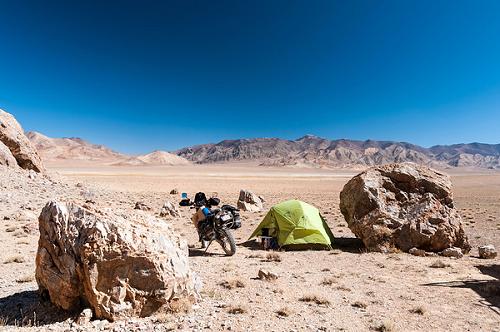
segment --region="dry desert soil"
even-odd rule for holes
[[[3,247],[0,253],[0,329],[72,331],[93,330],[128,331],[136,330],[149,331],[183,330],[191,331],[500,331],[500,259],[482,260],[477,257],[478,245],[492,244],[500,249],[500,172],[447,170],[452,176],[456,205],[462,214],[465,228],[473,248],[470,254],[461,259],[438,257],[418,257],[403,253],[384,254],[368,253],[349,230],[339,210],[339,194],[344,184],[360,170],[322,170],[255,167],[251,165],[231,165],[167,167],[107,167],[67,165],[63,167],[50,167],[50,179],[39,175],[30,179],[25,171],[1,169],[0,175],[0,241]],[[174,187],[191,195],[199,191],[218,194],[223,203],[235,204],[240,189],[247,189],[265,197],[267,208],[281,201],[294,198],[303,200],[317,206],[326,218],[336,238],[333,251],[317,251],[266,252],[247,239],[266,213],[243,213],[243,227],[234,233],[238,244],[236,256],[225,257],[215,243],[206,256],[197,244],[197,236],[189,220],[192,210],[181,208],[182,218],[168,221],[190,244],[190,265],[203,279],[202,299],[189,313],[118,322],[94,321],[87,325],[75,324],[71,313],[63,313],[38,297],[34,274],[38,235],[37,216],[46,202],[52,199],[70,200],[93,205],[97,208],[133,209],[135,202],[142,201],[154,209],[152,213],[158,214],[164,201],[178,202],[180,196],[168,194]],[[280,276],[276,281],[260,281],[256,276],[262,267]]]

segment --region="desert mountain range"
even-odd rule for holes
[[[67,160],[91,162],[121,166],[132,165],[177,165],[238,162],[253,162],[263,166],[314,167],[347,167],[379,165],[394,162],[411,162],[438,167],[466,167],[500,169],[500,144],[486,144],[478,143],[447,145],[438,145],[428,148],[404,142],[367,140],[363,141],[341,139],[331,140],[311,135],[307,135],[296,140],[287,140],[276,138],[265,138],[225,140],[215,144],[206,144],[187,147],[174,152],[158,151],[138,156],[131,156],[116,152],[102,145],[95,145],[78,138],[50,138],[36,132],[28,132],[28,137],[47,163]]]
[[[260,161],[260,165],[331,167],[346,167],[379,165],[394,162],[412,162],[439,167],[472,167],[496,169],[500,168],[500,145],[475,143],[450,145],[446,146],[440,145],[427,148],[403,142],[366,140],[361,141],[341,139],[337,140],[330,140],[312,135],[307,135],[296,140],[288,140],[269,138],[226,140],[216,144],[207,144],[190,147],[178,150],[177,154],[195,163],[211,163],[235,161],[254,160]]]
[[[122,166],[153,165],[157,166],[162,165],[185,165],[191,163],[186,159],[165,151],[155,151],[148,154],[136,156],[131,156],[114,151],[105,146],[90,143],[80,138],[51,138],[37,132],[28,132],[26,135],[33,145],[38,151],[44,161],[48,164],[69,161],[77,161],[81,162]]]

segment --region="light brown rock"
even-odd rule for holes
[[[134,208],[135,210],[150,211],[151,209],[150,207],[143,202],[136,202]]]
[[[26,136],[21,126],[12,115],[0,109],[0,140],[10,151],[17,163],[21,168],[38,172],[44,172],[44,167],[37,151]]]
[[[415,248],[411,248],[409,251],[410,254],[416,256],[425,257],[426,255],[426,254],[425,250],[419,249],[418,249],[414,247]]]
[[[178,210],[174,204],[169,201],[166,201],[163,206],[160,212],[160,217],[176,217],[174,218],[180,217],[180,214]]]
[[[254,212],[258,212],[262,211],[263,207],[263,202],[261,198],[252,192],[247,190],[240,190],[239,198],[237,204],[238,209],[240,209],[244,211]]]
[[[486,246],[481,246],[478,248],[479,256],[480,258],[485,259],[495,259],[493,258],[497,257],[497,253],[496,248],[492,245],[484,245]]]
[[[461,248],[453,247],[449,248],[447,248],[441,252],[441,255],[445,257],[462,258],[463,256],[463,254]]]
[[[96,318],[112,320],[136,316],[145,317],[157,312],[176,311],[190,307],[195,302],[198,283],[189,268],[187,243],[176,235],[167,224],[140,211],[127,214],[127,219],[111,212],[98,215],[71,203],[50,202],[43,209],[39,218],[40,237],[36,261],[36,280],[41,291],[47,293],[54,304],[66,310],[77,310],[83,305],[92,308]]]
[[[258,273],[258,277],[260,280],[264,280],[269,281],[276,280],[280,277],[278,275],[274,273],[264,269],[259,269]]]
[[[424,166],[411,163],[399,163],[370,168],[351,179],[344,187],[340,195],[340,208],[352,232],[362,240],[368,249],[374,251],[387,252],[397,248],[407,252],[413,247],[427,251],[438,252],[453,246],[460,247],[465,253],[471,249],[463,229],[460,215],[454,207],[449,176]]]

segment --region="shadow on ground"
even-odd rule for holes
[[[212,256],[219,257],[223,257],[227,255],[220,253],[215,253],[210,251],[210,247],[206,253],[205,250],[206,249],[189,248],[189,257],[196,257],[205,256],[209,257]]]
[[[3,325],[18,326],[40,326],[64,321],[75,316],[75,313],[66,312],[54,306],[50,301],[42,299],[38,291],[23,291],[0,299],[0,317]]]
[[[480,265],[476,267],[484,274],[497,279],[495,280],[478,280],[476,279],[464,281],[457,281],[433,283],[425,284],[425,286],[433,286],[457,288],[468,288],[472,290],[482,297],[481,304],[490,309],[500,316],[500,265]]]
[[[349,237],[336,237],[332,246],[332,249],[353,253],[362,253],[366,252],[365,246],[361,240],[357,238]],[[328,248],[322,245],[313,245],[310,244],[306,245],[296,245],[288,247],[282,247],[282,250],[287,251],[291,251],[324,250],[328,250]],[[252,239],[242,243],[237,244],[251,250],[265,251],[258,242]]]

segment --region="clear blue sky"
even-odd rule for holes
[[[16,115],[27,130],[36,130],[53,137],[78,136],[123,152],[136,153],[159,149],[170,150],[198,143],[215,142],[223,139],[249,137],[279,137],[293,139],[309,133],[330,138],[375,139],[407,141],[425,146],[474,141],[500,144],[500,1],[412,0],[374,1],[295,1],[291,0],[213,1],[21,1],[0,0],[0,107]]]

